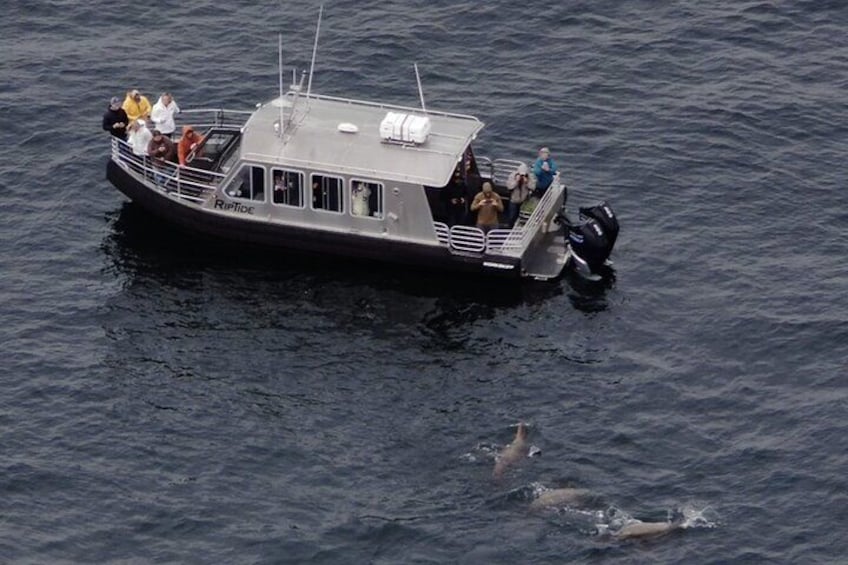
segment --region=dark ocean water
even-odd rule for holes
[[[0,434],[0,563],[282,563],[845,562],[848,551],[848,386],[844,381],[848,352],[848,166],[848,4],[840,1],[726,2],[418,2],[327,2],[313,88],[320,93],[416,104],[413,61],[419,64],[429,107],[474,114],[487,123],[477,153],[530,160],[539,145],[551,146],[577,204],[608,198],[622,219],[614,281],[599,289],[568,278],[553,284],[502,285],[337,263],[225,253],[172,231],[124,200],[103,177],[108,145],[98,122],[109,98],[137,85],[151,97],[168,88],[182,106],[246,108],[276,95],[277,32],[284,32],[286,64],[308,67],[318,7],[310,2],[163,3],[157,8],[98,2],[8,2],[0,23]],[[658,521],[680,506],[695,514],[692,527],[649,542],[621,542],[597,532],[612,515]],[[520,419],[543,455],[525,460],[498,482],[492,480],[493,450],[509,441]],[[595,493],[584,506],[536,515],[527,508],[540,487],[584,487]]]

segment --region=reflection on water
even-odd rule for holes
[[[102,248],[109,261],[108,269],[130,286],[140,284],[197,290],[218,280],[227,290],[226,294],[248,302],[257,295],[265,300],[304,300],[329,311],[354,313],[356,318],[367,322],[379,319],[381,310],[390,310],[403,317],[403,311],[421,302],[426,312],[418,318],[429,331],[439,333],[483,319],[491,319],[497,311],[523,305],[538,305],[566,292],[571,303],[578,310],[591,313],[606,309],[606,291],[613,286],[614,277],[602,283],[588,282],[573,274],[554,282],[510,281],[469,277],[447,272],[433,272],[351,260],[286,253],[202,238],[183,232],[163,223],[137,206],[126,202],[117,213],[110,217],[114,231],[103,241]]]

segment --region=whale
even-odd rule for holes
[[[523,422],[519,422],[515,437],[511,443],[504,447],[497,457],[492,476],[496,479],[502,477],[506,469],[519,461],[528,455],[530,446],[527,440],[528,431],[526,426]]]
[[[645,538],[662,536],[672,531],[682,528],[683,518],[665,522],[644,522],[638,521],[627,524],[617,531],[613,533],[613,536],[620,539],[626,539]]]
[[[567,506],[573,504],[589,495],[588,489],[570,488],[557,488],[544,491],[535,499],[531,503],[529,508],[533,511],[537,511],[552,508]]]

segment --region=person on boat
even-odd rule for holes
[[[477,227],[486,232],[499,226],[499,212],[503,212],[504,207],[500,196],[493,191],[492,184],[488,181],[483,182],[481,192],[476,195],[472,203],[470,208],[472,212],[477,212]]]
[[[108,108],[103,116],[102,125],[102,129],[108,132],[113,136],[125,141],[127,136],[126,131],[129,121],[126,112],[122,109],[119,97],[112,97]]]
[[[131,122],[140,119],[148,120],[151,110],[151,105],[148,99],[140,93],[136,88],[128,92],[122,106]]]
[[[170,93],[166,92],[159,97],[158,101],[154,104],[150,115],[155,127],[164,135],[170,138],[176,130],[175,119],[175,115],[181,111]]]
[[[152,130],[152,138],[148,145],[148,154],[152,159],[154,167],[157,171],[162,171],[156,173],[154,178],[157,184],[161,185],[165,183],[166,175],[162,173],[167,170],[167,162],[173,163],[176,159],[176,149],[172,141],[157,129]]]
[[[522,163],[511,173],[507,180],[506,186],[510,192],[510,196],[507,215],[510,227],[513,227],[519,218],[519,214],[522,204],[526,201],[533,190],[535,190],[536,180],[535,175],[530,175],[529,170],[526,164]]]
[[[537,179],[535,192],[541,197],[550,186],[557,171],[557,167],[550,155],[550,150],[546,147],[542,147],[539,151],[539,155],[534,164],[533,171]]]
[[[192,126],[183,126],[182,136],[178,144],[177,150],[179,166],[187,166],[190,161],[189,156],[193,159],[195,156],[199,156],[201,151],[200,146],[204,138],[196,133]]]
[[[372,192],[364,182],[354,182],[351,191],[351,214],[359,216],[370,216],[369,199]]]
[[[157,128],[152,131],[152,138],[148,145],[148,155],[153,158],[155,164],[164,166],[165,162],[176,162],[176,149],[172,141]]]
[[[289,204],[289,197],[288,186],[284,174],[280,171],[275,171],[274,174],[273,202],[279,204]]]
[[[467,216],[467,188],[462,177],[462,171],[458,166],[454,171],[452,179],[442,190],[442,199],[444,203],[447,217],[447,222],[449,226],[464,224]]]
[[[149,143],[153,137],[144,120],[139,119],[131,123],[128,132],[128,142],[132,149],[134,154],[140,156],[147,156]]]

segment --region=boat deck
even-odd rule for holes
[[[557,278],[561,273],[568,258],[565,238],[561,230],[544,234],[542,241],[537,245],[529,249],[524,259],[524,271],[528,277],[538,280],[549,280]]]

